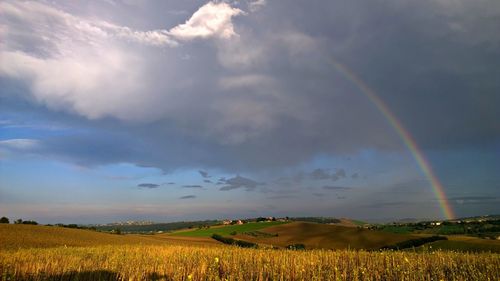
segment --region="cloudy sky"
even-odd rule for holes
[[[281,0],[199,1],[152,1],[131,0],[31,2],[6,0],[0,2],[0,215],[49,222],[101,223],[128,219],[165,221],[266,216],[328,216],[364,219],[443,218],[440,205],[449,203],[458,217],[500,213],[500,2],[496,0],[459,0],[289,1]],[[410,134],[442,185],[448,200],[436,197],[430,182],[402,138],[366,92],[373,92]]]

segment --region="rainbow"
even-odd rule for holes
[[[332,59],[331,62],[335,68],[337,70],[350,81],[356,85],[359,89],[376,107],[382,114],[400,137],[408,149],[425,176],[429,181],[432,187],[434,194],[438,201],[442,212],[446,219],[454,219],[455,215],[453,210],[447,199],[443,186],[434,173],[430,164],[426,159],[413,138],[384,102],[377,96],[375,92],[368,87],[362,80],[346,67]]]

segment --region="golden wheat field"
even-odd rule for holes
[[[245,249],[228,246],[213,247],[172,245],[166,246],[128,245],[124,246],[109,245],[107,246],[85,247],[34,248],[3,251],[0,255],[0,268],[2,280],[500,280],[500,256],[496,254],[471,254],[439,251],[426,253],[400,252],[373,252],[346,250],[316,250],[304,251],[257,249]]]
[[[0,280],[500,280],[500,254],[492,253],[461,253],[449,251],[421,252],[404,251],[398,252],[387,251],[327,250],[320,249],[301,251],[278,249],[246,249],[219,244],[214,240],[187,238],[169,239],[164,235],[117,235],[81,230],[42,226],[2,225],[0,229]]]

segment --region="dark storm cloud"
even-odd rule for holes
[[[159,184],[149,183],[140,183],[142,184],[138,184],[137,186],[143,188],[147,188],[152,189],[160,187],[160,185]]]
[[[344,191],[353,189],[351,187],[337,186],[331,186],[328,185],[321,187],[326,190],[331,190]]]
[[[463,196],[459,197],[452,197],[448,199],[453,200],[475,200],[479,201],[494,200],[499,198],[500,197],[490,196]]]
[[[200,188],[200,189],[204,187],[200,185],[184,185],[181,187],[186,188]]]
[[[178,199],[193,199],[197,197],[194,195],[185,195],[187,196],[183,196]]]
[[[368,204],[363,207],[372,208],[382,208],[393,207],[397,207],[404,206],[410,204],[415,204],[415,202],[400,201],[397,201],[393,202],[383,202]]]
[[[334,175],[338,177],[339,178],[344,178],[346,177],[346,173],[344,169],[337,169]]]
[[[320,180],[329,179],[331,176],[328,171],[327,171],[323,169],[314,169],[316,170],[312,171],[310,175],[311,179],[316,180]]]
[[[228,179],[224,181],[225,186],[221,187],[219,190],[223,191],[227,191],[235,189],[243,188],[247,191],[251,191],[255,189],[256,187],[260,185],[264,185],[264,183],[260,183],[254,180],[240,176],[238,174],[238,176]]]
[[[15,30],[6,37],[2,56],[0,106],[3,112],[16,112],[20,107],[26,112],[48,119],[55,118],[69,127],[86,132],[53,136],[40,141],[38,153],[86,166],[125,162],[171,171],[181,167],[211,167],[233,172],[262,170],[293,165],[323,154],[338,155],[355,153],[365,149],[398,150],[403,147],[401,141],[369,100],[329,62],[333,58],[353,71],[373,89],[403,123],[423,148],[474,146],[488,148],[499,141],[500,97],[500,71],[496,62],[500,60],[500,37],[496,29],[500,22],[500,3],[494,0],[478,3],[469,1],[400,1],[331,1],[312,3],[301,1],[271,1],[257,12],[237,16],[233,23],[237,37],[221,40],[216,38],[184,42],[175,48],[113,42],[101,61],[85,60],[79,56],[66,58],[72,63],[56,62],[60,54],[81,52],[92,47],[79,38],[82,47],[64,53],[65,44],[44,38],[63,39],[76,29],[67,22],[54,20],[50,26],[39,25],[40,14],[18,18],[14,12],[0,20],[3,30]],[[165,16],[161,11],[196,11],[202,4],[187,3],[167,9],[153,9],[148,3],[141,12],[149,17],[130,17],[138,11],[126,6],[118,6],[117,22],[124,22],[138,30],[172,27],[188,19],[190,15],[176,14],[175,20]],[[59,77],[49,69],[78,65],[105,67],[102,80],[88,81],[92,91],[73,92],[71,75]],[[112,55],[141,67],[113,69],[103,62]],[[64,12],[84,17],[85,13],[69,5]],[[140,83],[129,84],[114,77],[135,77]],[[338,170],[329,176],[334,182],[347,176]],[[36,60],[34,65],[15,63],[26,58]],[[221,190],[251,187],[229,184]],[[326,174],[319,172],[313,178],[326,180]],[[74,69],[63,68],[62,73],[73,73]],[[114,12],[103,6],[102,14]],[[77,78],[74,87],[83,84]],[[65,93],[65,99],[60,100],[60,93]],[[86,79],[91,76],[75,75]]]
[[[200,170],[198,171],[200,175],[204,178],[210,178],[209,174],[208,173],[208,172]]]
[[[266,198],[269,199],[278,200],[283,199],[288,199],[297,198],[297,196],[289,195],[277,195],[273,196],[270,196]]]
[[[468,205],[487,204],[499,204],[500,202],[500,197],[494,196],[457,196],[459,197],[455,197],[449,198],[449,201],[461,205]]]
[[[310,178],[314,180],[324,180],[329,179],[333,181],[336,181],[341,179],[346,178],[346,173],[344,169],[337,169],[334,173],[330,173],[328,170],[324,169],[316,169],[309,174]]]

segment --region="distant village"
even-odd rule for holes
[[[242,219],[227,219],[219,220],[219,224],[226,225],[240,225],[251,222],[262,222],[279,221],[284,222],[289,220],[289,217],[278,218],[276,217],[271,216],[267,217],[262,217]],[[144,221],[139,221],[130,220],[126,221],[122,221],[103,224],[97,224],[94,226],[144,226],[157,224],[159,223],[148,220]]]

